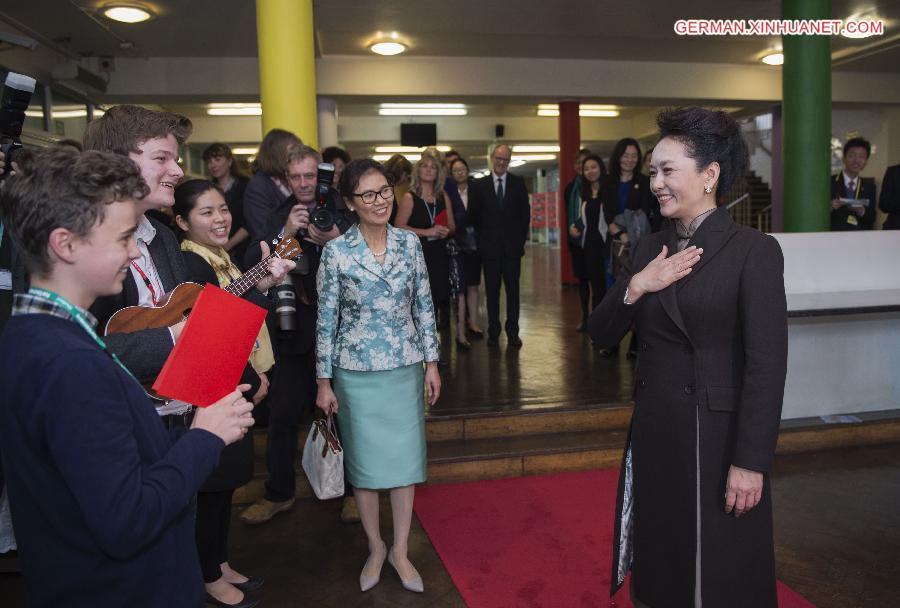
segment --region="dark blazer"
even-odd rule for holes
[[[643,210],[650,221],[652,232],[661,230],[662,218],[658,201],[651,191],[649,177],[639,173],[634,173],[632,179],[624,209]],[[604,182],[601,192],[601,198],[607,223],[611,225],[618,212],[620,204],[619,197],[619,183],[613,177]]]
[[[858,216],[847,206],[842,206],[831,211],[831,231],[873,230],[876,215],[875,209],[876,199],[876,186],[874,178],[868,178],[860,177],[859,195],[857,198],[869,200],[869,204],[865,209],[863,217]],[[848,197],[843,178],[844,173],[840,172],[832,176],[831,185],[831,199]],[[855,219],[856,223],[847,222],[851,215]]]
[[[287,197],[281,191],[267,174],[258,170],[249,181],[244,191],[243,204],[243,210],[245,225],[250,235],[250,243],[257,243],[261,240],[266,240],[266,236],[271,233],[275,221],[273,215]],[[248,246],[248,255],[258,248],[258,244],[252,247]]]
[[[140,381],[149,382],[155,379],[174,346],[170,331],[166,328],[144,330],[126,334],[107,335],[104,340],[111,351],[115,353]],[[165,291],[170,292],[179,284],[187,280],[186,270],[177,239],[171,230],[152,218],[149,220],[156,230],[156,235],[148,247]],[[105,324],[114,313],[127,306],[133,306],[139,303],[137,285],[130,271],[123,282],[123,290],[119,294],[98,298],[89,310],[98,320],[98,332],[102,335]]]
[[[478,244],[478,252],[484,259],[499,259],[503,257],[520,257],[524,255],[524,245],[528,237],[530,225],[530,206],[527,189],[523,178],[507,172],[506,187],[502,204],[497,198],[494,186],[493,174],[474,180],[469,187],[469,203],[468,216],[470,224],[475,227]]]
[[[883,229],[895,230],[900,229],[900,164],[898,164],[887,168],[883,180],[881,194],[879,202],[880,211],[889,214],[883,225]]]
[[[223,450],[218,467],[205,482],[200,491],[212,492],[235,489],[249,482],[253,474],[253,444],[252,433],[247,433],[241,440],[228,446]],[[202,257],[192,252],[182,252],[187,270],[188,280],[204,285],[209,283],[218,287],[219,283],[214,270]],[[260,389],[259,377],[248,363],[241,378],[241,383],[251,384],[251,389],[246,393],[248,400]],[[272,310],[272,301],[254,288],[244,295],[245,299],[267,310]]]
[[[230,188],[225,194],[225,198],[229,208],[232,218],[232,226],[228,237],[233,237],[238,230],[242,228],[246,229],[246,221],[244,215],[244,194],[250,178],[244,177],[237,177]],[[243,263],[247,248],[252,244],[251,240],[248,238],[236,246],[233,251],[234,259],[240,267]]]
[[[781,248],[775,238],[735,223],[722,207],[701,224],[691,243],[704,249],[701,260],[685,278],[658,293],[647,294],[631,307],[622,302],[633,272],[641,271],[665,246],[677,252],[673,228],[643,237],[637,244],[632,263],[591,316],[588,328],[595,343],[604,348],[614,347],[634,322],[640,337],[635,383],[635,405],[624,467],[631,463],[633,474],[633,495],[620,484],[613,566],[613,587],[617,587],[618,539],[630,529],[622,519],[624,497],[633,498],[633,570],[636,596],[645,603],[658,608],[692,606],[694,595],[698,472],[701,529],[702,595],[703,605],[755,608],[776,606],[773,534],[769,479],[779,428],[787,361],[787,319]],[[762,499],[758,506],[739,519],[724,513],[724,486],[730,464],[765,473]]]
[[[73,321],[45,315],[13,316],[0,339],[0,444],[6,469],[10,503],[29,607],[159,606],[193,608],[202,605],[204,590],[194,539],[194,512],[190,501],[214,468],[224,443],[206,430],[187,430],[176,441],[159,421],[156,411],[139,386]]]

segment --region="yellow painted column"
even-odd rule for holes
[[[313,10],[313,0],[256,0],[261,105],[263,135],[275,127],[293,132],[309,145],[318,148]]]

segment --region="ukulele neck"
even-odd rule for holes
[[[234,295],[240,297],[258,283],[258,282],[269,274],[268,265],[269,260],[276,258],[277,254],[273,253],[262,260],[241,276],[230,283],[224,290]]]

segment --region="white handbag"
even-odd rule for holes
[[[343,455],[342,447],[335,431],[333,418],[330,414],[325,420],[321,419],[314,421],[311,427],[304,446],[301,463],[316,496],[322,500],[342,497],[345,491],[344,484]]]

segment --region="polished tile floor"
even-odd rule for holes
[[[484,340],[474,341],[471,351],[460,351],[455,342],[455,331],[442,331],[442,357],[448,364],[441,369],[444,388],[443,397],[429,413],[439,415],[469,412],[494,411],[579,405],[619,404],[631,397],[633,364],[625,359],[624,348],[615,357],[605,358],[592,349],[588,336],[574,332],[581,315],[576,289],[560,289],[558,251],[539,244],[529,248],[522,262],[520,334],[524,344],[522,350],[507,349],[505,336],[501,336],[499,347],[488,347]],[[486,312],[482,301],[480,324],[486,329]],[[505,301],[501,295],[501,323],[505,318]],[[627,347],[627,337],[622,346]]]

